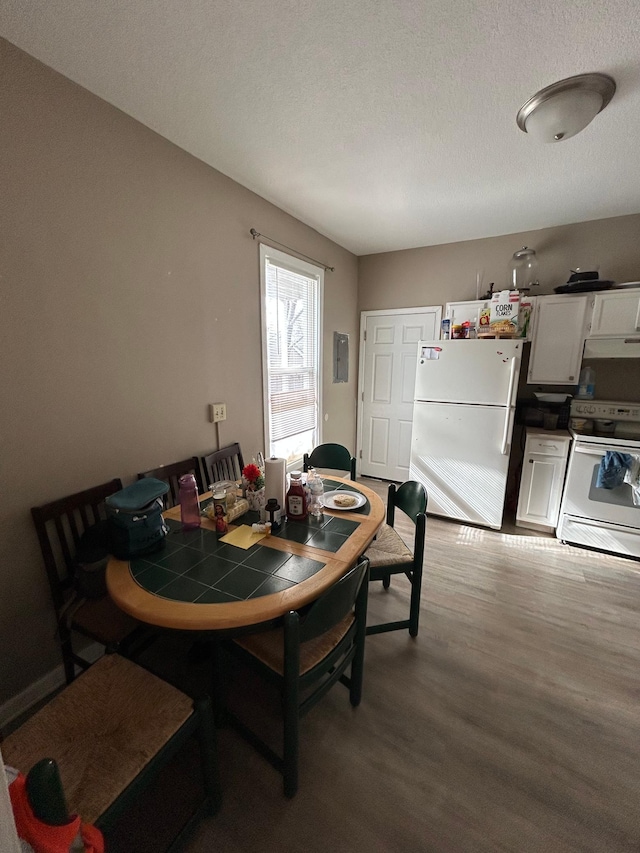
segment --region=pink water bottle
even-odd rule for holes
[[[181,512],[182,530],[193,530],[199,528],[201,524],[197,485],[194,474],[186,474],[179,478],[179,499]]]

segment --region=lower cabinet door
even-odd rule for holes
[[[516,517],[516,525],[551,530],[556,529],[566,462],[566,458],[530,453],[525,455]]]

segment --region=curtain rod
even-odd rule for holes
[[[298,251],[269,237],[258,232],[255,228],[251,228],[249,232],[254,240],[257,238],[262,237],[277,245],[294,252],[299,255],[304,259],[308,260],[323,267],[325,271],[335,272],[335,267],[326,265],[322,262],[305,255]]]

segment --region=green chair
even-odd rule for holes
[[[368,560],[364,557],[358,564],[302,612],[292,611],[285,615],[283,627],[237,639],[229,644],[229,650],[280,690],[283,714],[283,756],[278,755],[236,716],[228,712],[229,720],[245,739],[283,775],[285,796],[293,798],[298,788],[299,721],[338,680],[348,687],[352,706],[359,706],[362,692],[368,580]],[[350,665],[350,677],[344,674]]]
[[[385,589],[389,588],[392,574],[405,574],[411,585],[410,613],[409,619],[367,626],[367,635],[408,628],[412,637],[417,636],[418,631],[426,523],[427,495],[425,487],[414,481],[408,481],[397,487],[393,483],[389,485],[386,524],[382,526],[376,538],[366,553],[370,563],[370,581],[382,581]],[[415,536],[413,554],[394,528],[396,508],[405,513],[415,525]]]
[[[306,473],[309,467],[330,469],[348,471],[352,480],[356,481],[356,460],[345,447],[339,444],[332,443],[320,444],[313,450],[311,454],[304,454],[303,459],[303,469]]]

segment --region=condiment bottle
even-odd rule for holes
[[[592,367],[587,366],[582,368],[579,379],[579,387],[577,397],[577,399],[594,399],[595,379],[595,372]]]
[[[182,530],[191,530],[199,528],[201,524],[197,485],[194,474],[186,474],[179,478],[179,500],[181,512]]]
[[[323,514],[323,507],[324,485],[322,479],[313,468],[309,468],[307,483],[310,489],[310,496],[308,508],[309,513],[313,515],[318,520],[322,518]]]
[[[270,498],[267,502],[265,509],[271,524],[271,528],[272,532],[277,532],[281,526],[281,508],[276,498]]]
[[[293,471],[291,474],[291,483],[286,498],[286,514],[288,519],[292,521],[303,521],[307,518],[308,512],[306,493],[301,478],[301,471]]]

